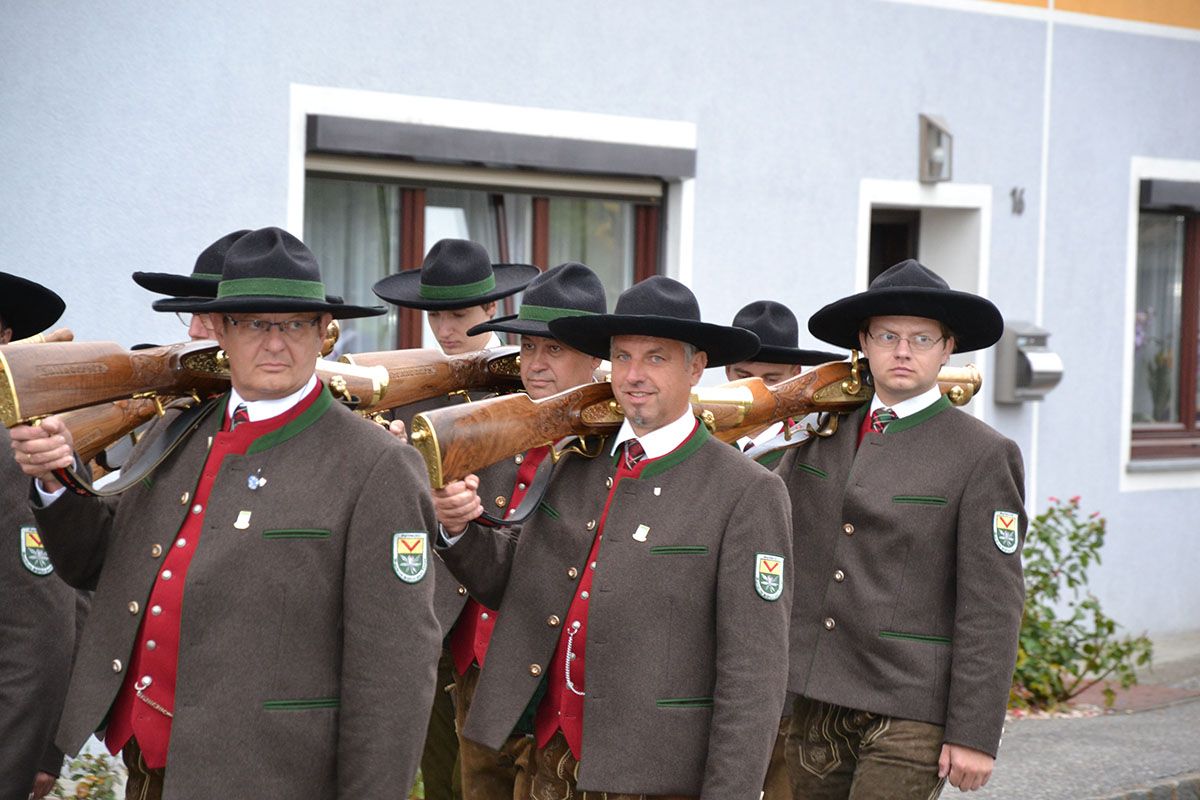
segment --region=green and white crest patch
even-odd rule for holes
[[[398,532],[393,535],[392,554],[392,564],[394,572],[400,580],[409,583],[416,583],[424,577],[428,569],[428,536],[426,532]]]
[[[993,520],[993,540],[999,550],[1006,554],[1013,554],[1017,549],[1019,540],[1018,529],[1019,516],[1016,512],[995,510]]]
[[[43,576],[50,574],[54,569],[36,526],[22,526],[19,531],[20,541],[20,551],[22,563],[29,571],[36,575]]]
[[[773,601],[777,600],[782,596],[784,573],[784,557],[772,554],[756,553],[756,561],[755,588],[757,592],[764,600]]]

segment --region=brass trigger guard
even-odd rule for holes
[[[550,456],[553,464],[557,464],[561,458],[570,453],[576,453],[586,458],[594,458],[600,455],[603,447],[603,438],[594,438],[594,448],[589,448],[589,437],[581,437],[573,440],[571,444],[567,445],[560,450],[550,445]]]

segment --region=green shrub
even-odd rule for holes
[[[1026,600],[1009,706],[1032,709],[1053,709],[1101,681],[1116,681],[1124,689],[1136,683],[1135,668],[1150,662],[1153,644],[1145,635],[1117,637],[1117,623],[1104,614],[1096,597],[1087,591],[1089,567],[1100,562],[1107,521],[1096,511],[1081,519],[1078,495],[1065,502],[1051,496],[1049,508],[1030,522],[1023,553]],[[1106,706],[1111,706],[1115,692],[1106,684],[1104,691]],[[1066,617],[1059,616],[1065,599]]]

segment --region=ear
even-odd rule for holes
[[[494,300],[482,305],[485,315],[489,318],[494,318],[497,308],[497,304]]]
[[[209,321],[214,337],[223,350],[225,349],[227,338],[226,320],[223,314],[212,313],[208,315]]]
[[[956,347],[956,340],[952,337],[947,337],[944,343],[945,350],[944,351],[944,356],[942,360],[942,366],[945,366],[951,356],[955,351]]]
[[[801,374],[802,370],[802,365],[798,364],[795,364],[790,366],[790,376],[795,376]]]
[[[707,367],[708,357],[706,351],[698,351],[692,360],[690,367],[690,384],[693,386],[697,385]]]
[[[858,333],[859,348],[860,352],[865,352],[866,348],[866,343],[868,339],[866,331],[860,330]]]

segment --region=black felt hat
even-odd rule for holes
[[[847,355],[831,352],[798,348],[798,321],[790,309],[777,302],[767,300],[752,302],[738,311],[732,322],[733,326],[749,330],[757,335],[761,344],[758,352],[747,361],[810,366],[846,359]]]
[[[866,291],[833,302],[816,312],[810,319],[808,325],[810,332],[821,340],[849,349],[858,349],[860,345],[858,335],[862,323],[869,318],[880,316],[908,316],[932,319],[944,324],[954,333],[957,352],[965,352],[983,349],[992,345],[1002,336],[1004,325],[1003,318],[994,304],[975,294],[950,289],[946,281],[931,270],[914,260],[910,259],[892,266],[878,276]]]
[[[196,259],[191,275],[156,272],[135,272],[132,277],[135,283],[151,292],[176,297],[216,297],[217,287],[221,277],[226,253],[235,242],[250,231],[243,229],[227,234],[206,247]]]
[[[622,335],[638,335],[678,340],[690,344],[707,353],[709,368],[747,360],[757,352],[759,345],[758,337],[748,330],[701,322],[698,302],[690,289],[680,282],[664,276],[651,276],[620,294],[613,313],[579,317],[562,317],[548,323],[553,337],[587,354],[602,358],[609,358],[611,337]]]
[[[472,336],[491,331],[553,338],[549,328],[549,322],[560,317],[604,314],[606,310],[606,294],[601,280],[588,266],[577,262],[566,262],[542,273],[525,288],[519,313],[479,324],[467,331],[467,335]]]
[[[215,298],[184,297],[159,300],[152,305],[156,311],[201,313],[228,312],[257,312],[264,313],[310,311],[328,313],[339,319],[375,316],[386,313],[386,308],[349,305],[326,295],[315,256],[301,241],[282,229],[270,227],[246,233],[230,247],[225,256],[223,270]]]
[[[514,294],[525,288],[540,272],[536,266],[521,264],[493,264],[486,250],[475,242],[457,239],[441,239],[430,249],[420,269],[410,269],[383,278],[373,286],[374,293],[382,299],[395,305],[426,310],[450,310],[480,305]]]
[[[60,318],[65,308],[64,301],[53,291],[35,282],[8,273],[0,272],[0,322],[4,327],[11,328],[13,341],[28,338],[46,330]]]

